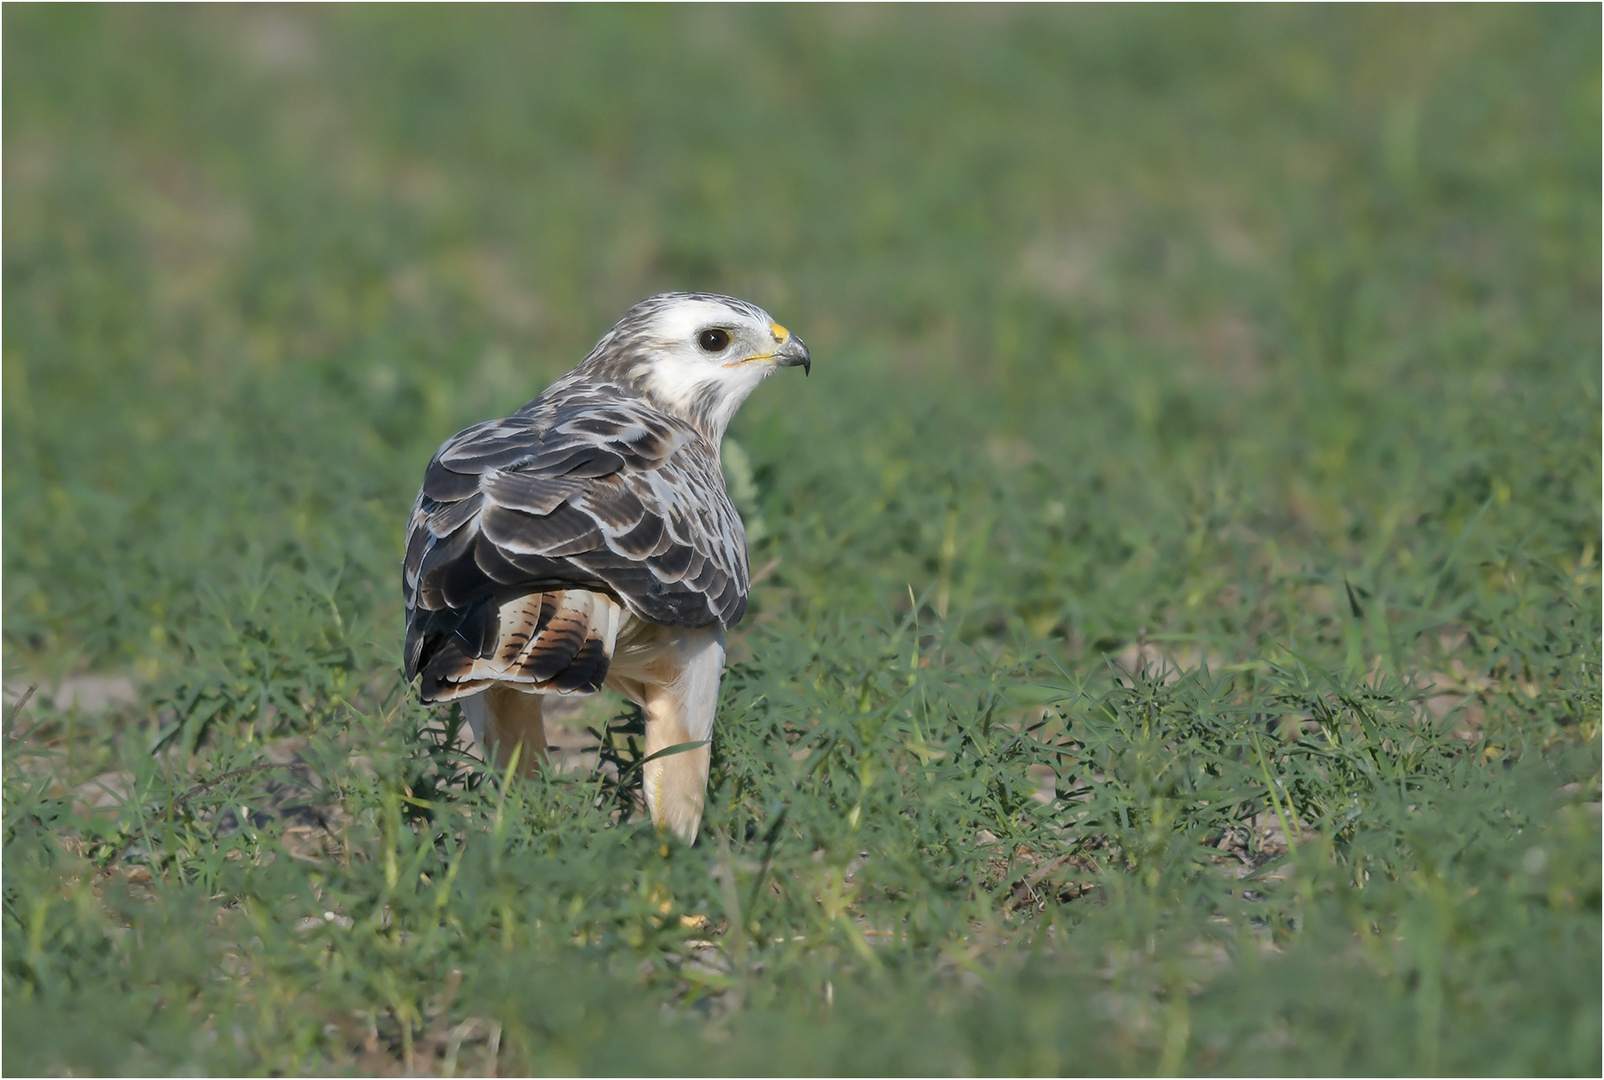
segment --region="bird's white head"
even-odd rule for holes
[[[668,293],[652,297],[634,306],[608,333],[576,371],[629,385],[647,395],[660,409],[688,420],[717,444],[741,403],[762,380],[779,367],[802,366],[809,373],[812,360],[804,343],[755,305],[727,296],[705,293]]]

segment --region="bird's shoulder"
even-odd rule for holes
[[[474,424],[446,440],[434,455],[426,472],[422,494],[442,503],[464,498],[478,488],[471,481],[490,472],[573,477],[577,480],[611,475],[626,468],[648,470],[660,467],[677,454],[716,457],[716,453],[689,423],[656,409],[645,397],[614,387],[565,389],[558,385],[508,417]]]

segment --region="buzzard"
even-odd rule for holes
[[[666,293],[635,304],[577,367],[508,418],[475,424],[446,441],[429,463],[407,529],[402,583],[406,607],[405,672],[428,704],[460,700],[476,739],[505,768],[519,750],[519,768],[527,773],[546,752],[541,701],[546,694],[588,694],[609,686],[643,708],[647,754],[677,749],[644,765],[644,791],[652,820],[688,842],[694,842],[702,812],[726,630],[743,616],[751,579],[743,525],[725,490],[720,463],[721,438],[738,406],[775,368],[812,365],[805,343],[752,304],[712,293]]]

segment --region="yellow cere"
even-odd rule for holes
[[[788,330],[777,323],[771,323],[771,331],[778,342],[783,343],[787,340],[790,335]]]

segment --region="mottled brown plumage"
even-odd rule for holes
[[[595,691],[605,678],[606,660],[573,670],[554,661],[577,656],[585,634],[571,622],[589,603],[564,599],[566,586],[601,594],[648,622],[669,625],[735,624],[744,611],[748,583],[744,531],[722,485],[716,448],[689,424],[660,412],[628,387],[604,384],[563,389],[560,384],[508,419],[473,426],[449,441],[429,465],[409,530],[404,583],[410,616],[405,654],[409,673],[422,673],[425,700],[444,701],[478,690],[487,676],[527,680],[563,691]],[[506,657],[502,630],[527,609],[530,643],[519,655],[523,670],[500,675],[476,661]],[[613,648],[600,624],[589,637]],[[546,603],[529,605],[534,590]]]
[[[476,424],[447,441],[430,462],[408,526],[403,579],[408,618],[403,658],[408,679],[418,677],[425,702],[448,702],[499,687],[527,694],[591,693],[608,684],[664,716],[663,693],[685,698],[689,681],[707,698],[706,678],[687,680],[652,659],[684,653],[686,664],[709,664],[713,648],[722,662],[722,629],[740,621],[750,583],[744,529],[723,485],[718,445],[738,403],[775,367],[811,363],[804,344],[750,304],[709,294],[664,294],[633,307],[582,363],[510,418]],[[709,700],[695,702],[696,718],[673,720],[688,730],[710,728],[717,686],[716,671]],[[512,702],[500,693],[475,701],[470,719],[488,708],[489,728],[500,731],[495,702]],[[520,732],[539,729],[539,707],[521,712]],[[633,657],[625,672],[612,671],[622,639]],[[684,640],[656,629],[677,628]],[[694,837],[695,820],[680,832]]]

